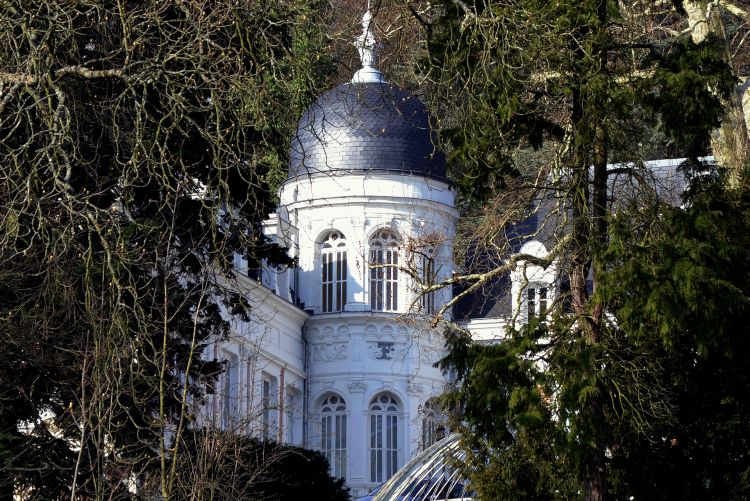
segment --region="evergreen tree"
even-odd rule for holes
[[[629,176],[627,197],[635,211],[650,202],[654,189],[632,139],[656,132],[694,165],[708,152],[710,130],[719,125],[723,100],[733,89],[735,79],[727,62],[716,56],[718,40],[709,36],[701,42],[650,32],[643,22],[652,17],[606,0],[539,2],[498,1],[444,2],[430,27],[430,73],[444,102],[459,103],[460,114],[445,119],[444,137],[451,146],[451,167],[465,195],[481,203],[480,229],[469,242],[471,253],[495,256],[497,266],[448,281],[447,285],[464,281],[466,293],[475,292],[523,262],[543,267],[560,266],[564,293],[549,309],[546,322],[531,321],[497,346],[475,345],[460,331],[448,332],[451,352],[442,365],[459,375],[460,387],[446,397],[450,406],[459,410],[458,422],[473,457],[475,487],[484,498],[604,499],[609,491],[613,451],[624,436],[643,436],[657,424],[673,420],[673,404],[653,353],[633,345],[612,313],[612,298],[601,293],[604,275],[615,263],[605,250],[611,239],[609,222],[613,211],[622,210],[625,200],[612,201],[613,176]],[[517,239],[544,238],[550,255],[542,257],[518,254]],[[545,153],[536,170],[517,164],[529,146]],[[541,219],[531,233],[517,234],[527,218]],[[630,162],[615,169],[607,167],[612,160]]]
[[[604,278],[601,292],[617,319],[621,334],[633,348],[659,362],[653,365],[672,410],[671,419],[661,421],[639,434],[623,434],[612,449],[613,491],[621,497],[672,499],[745,499],[750,491],[750,459],[747,455],[750,417],[750,381],[743,355],[749,349],[750,261],[750,241],[748,237],[750,218],[750,198],[746,186],[727,191],[726,177],[735,173],[725,173],[720,177],[702,177],[686,201],[687,208],[659,207],[659,214],[647,231],[635,231],[623,215],[615,217],[606,258],[614,264]]]

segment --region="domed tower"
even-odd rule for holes
[[[289,175],[279,192],[282,209],[299,232],[298,296],[312,316],[306,323],[307,363],[307,443],[328,455],[334,476],[345,478],[355,497],[385,481],[417,451],[433,442],[440,412],[433,401],[444,389],[445,380],[433,365],[443,354],[442,333],[430,328],[429,316],[450,298],[450,288],[419,296],[419,283],[436,283],[452,274],[451,246],[456,216],[453,191],[445,177],[445,158],[436,148],[427,109],[416,97],[386,82],[374,65],[376,52],[369,10],[363,18],[363,32],[357,42],[363,66],[350,81],[321,96],[300,119],[296,136],[292,142]]]

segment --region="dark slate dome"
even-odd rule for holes
[[[425,106],[417,98],[393,85],[382,82],[342,84],[319,98],[300,119],[296,135],[291,142],[289,178],[323,173],[337,175],[367,171],[390,172],[444,179],[446,174],[444,156],[436,147],[435,136],[430,126],[430,120]]]

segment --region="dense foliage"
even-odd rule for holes
[[[672,419],[656,423],[644,433],[624,435],[612,451],[613,491],[621,495],[633,495],[637,498],[682,499],[745,499],[750,491],[750,434],[750,380],[744,359],[750,344],[750,193],[746,186],[734,191],[725,190],[723,179],[703,179],[690,198],[686,209],[665,206],[651,228],[639,232],[621,216],[615,219],[608,256],[615,265],[605,277],[602,293],[607,299],[628,343],[657,361],[655,373],[664,389],[666,399],[673,408]]]
[[[747,454],[750,410],[750,382],[742,354],[748,350],[750,302],[750,242],[747,237],[750,221],[750,200],[747,190],[726,191],[722,179],[705,180],[691,195],[686,208],[660,205],[617,213],[612,223],[607,258],[610,265],[598,292],[608,305],[612,321],[599,344],[589,345],[571,336],[569,317],[515,332],[500,345],[478,345],[458,331],[448,337],[453,352],[446,361],[464,384],[447,399],[462,410],[461,423],[474,464],[482,464],[474,478],[481,499],[568,499],[580,497],[579,461],[587,460],[581,447],[586,436],[576,409],[594,391],[607,399],[595,423],[598,435],[607,441],[606,469],[609,494],[618,499],[744,499],[750,488],[750,458]],[[600,368],[592,382],[581,368],[597,364]]]
[[[497,277],[531,267],[556,270],[556,300],[547,305],[544,321],[526,320],[524,311],[511,319],[507,338],[497,345],[478,345],[458,329],[448,329],[449,355],[442,364],[461,383],[445,400],[455,410],[470,456],[474,485],[483,499],[604,499],[609,496],[652,496],[638,468],[649,468],[635,458],[672,426],[687,426],[686,401],[676,396],[675,370],[684,378],[698,377],[688,349],[671,368],[663,352],[670,346],[654,339],[641,343],[634,330],[651,328],[676,339],[682,337],[677,296],[653,304],[653,319],[621,316],[627,311],[640,311],[637,301],[666,278],[651,268],[652,278],[638,275],[633,264],[643,256],[616,254],[616,242],[642,243],[651,259],[668,249],[692,255],[695,262],[709,267],[730,248],[708,248],[704,239],[693,248],[684,244],[702,236],[674,233],[682,228],[662,226],[670,217],[669,203],[680,203],[679,192],[665,193],[663,183],[642,163],[652,154],[682,154],[689,166],[702,168],[698,157],[710,153],[712,130],[726,122],[727,103],[733,98],[736,79],[725,53],[726,41],[717,30],[694,38],[684,9],[655,9],[655,2],[617,3],[605,1],[502,1],[442,2],[430,27],[430,74],[437,92],[459,112],[448,119],[442,134],[451,146],[451,168],[465,197],[474,201],[476,230],[464,236],[466,253],[494,264],[467,270],[463,291],[496,291]],[[699,287],[677,291],[696,312],[707,308],[726,319],[739,311],[710,292],[697,293]],[[700,334],[720,346],[725,335],[721,326],[705,320]],[[718,430],[731,424],[707,405],[703,428]],[[547,256],[519,254],[521,243],[532,238],[546,247]],[[520,163],[532,147],[541,152],[532,169]],[[707,474],[695,483],[717,489],[721,482]],[[696,474],[706,464],[688,451]],[[688,280],[701,270],[681,263]],[[733,452],[733,466],[744,472],[744,460]],[[685,217],[699,218],[697,198]],[[660,462],[662,469],[679,471],[678,463]],[[731,171],[736,184],[743,171],[733,164]],[[522,300],[502,290],[509,305]],[[738,401],[733,418],[743,415]],[[681,245],[667,239],[672,237],[685,239]],[[717,443],[701,449],[708,454]],[[718,288],[717,276],[708,281]]]
[[[169,447],[166,431],[179,438],[193,418],[186,402],[201,401],[203,390],[222,368],[203,353],[210,344],[228,334],[227,312],[248,321],[250,305],[229,284],[234,254],[275,265],[292,265],[284,250],[263,237],[261,223],[273,206],[268,184],[283,163],[291,126],[326,69],[319,54],[324,6],[316,1],[34,1],[0,2],[0,267],[0,499],[10,499],[14,490],[45,498],[123,498],[133,486],[132,479],[154,477],[167,500],[179,481],[169,459],[179,453],[180,441]]]

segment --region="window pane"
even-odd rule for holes
[[[370,474],[371,482],[378,482],[377,476],[376,473],[377,464],[376,457],[376,453],[374,449],[372,449],[370,455]]]
[[[380,394],[370,402],[370,416],[371,437],[370,446],[370,462],[371,480],[379,482],[387,480],[398,468],[398,407],[393,397],[387,394]]]
[[[535,300],[536,294],[536,290],[532,288],[527,290],[527,314],[529,321],[534,317],[536,313]]]
[[[376,416],[376,444],[377,448],[382,448],[383,444],[383,425],[382,416]]]
[[[327,449],[325,440],[328,433],[327,421],[328,417],[323,417],[321,421],[321,449],[324,451],[328,450]]]

